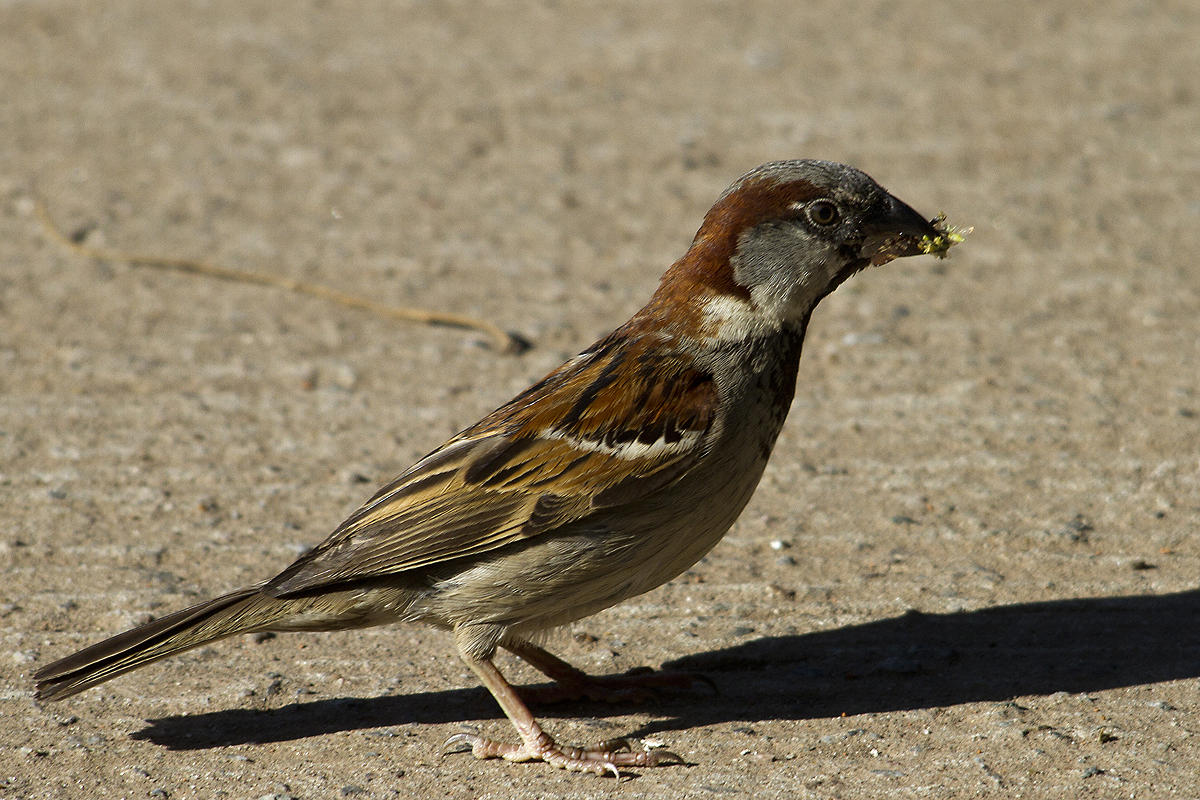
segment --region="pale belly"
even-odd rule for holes
[[[428,593],[413,606],[413,617],[451,627],[465,624],[499,626],[519,636],[565,624],[655,588],[684,572],[713,548],[733,524],[756,489],[790,403],[801,341],[797,337],[786,346],[770,345],[752,355],[756,360],[752,370],[732,369],[745,382],[730,388],[727,406],[737,410],[723,419],[707,456],[673,484],[620,507],[603,510],[579,522],[493,552],[487,559],[460,570],[443,572]]]
[[[487,560],[444,578],[420,605],[424,620],[452,627],[462,623],[501,625],[520,635],[567,624],[661,585],[693,566],[720,541],[748,502],[761,478],[770,444],[762,446],[717,448],[703,466],[673,485],[629,506],[547,534],[518,546],[500,550]]]

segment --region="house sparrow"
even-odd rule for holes
[[[541,634],[663,584],[699,561],[728,531],[757,486],[792,400],[806,324],[817,302],[863,268],[927,251],[940,230],[855,168],[827,161],[799,160],[764,164],[738,179],[713,204],[687,252],[665,273],[650,302],[626,323],[427,456],[379,491],[320,544],[270,580],[173,613],[47,665],[36,673],[38,699],[58,700],[159,659],[231,635],[251,632],[336,630],[403,621],[428,623],[451,631],[458,651],[517,728],[519,745],[461,733],[447,741],[480,757],[543,761],[569,770],[616,774],[620,766],[653,766],[678,759],[619,739],[588,748],[560,745],[547,735],[492,661],[498,647],[509,650],[577,695],[602,696],[670,682],[661,672],[592,678],[537,645]]]

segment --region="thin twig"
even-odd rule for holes
[[[491,322],[460,314],[415,308],[389,306],[318,284],[265,273],[238,270],[194,259],[136,254],[111,249],[89,246],[66,235],[57,227],[40,197],[34,194],[36,214],[47,232],[63,246],[82,256],[107,261],[122,262],[137,266],[165,269],[237,282],[273,287],[316,297],[348,307],[364,310],[385,318],[475,330],[487,335],[496,349],[505,353],[519,353],[529,346],[522,337],[506,332]]]

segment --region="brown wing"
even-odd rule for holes
[[[685,356],[640,352],[627,340],[612,337],[567,363],[503,407],[446,443],[383,489],[342,524],[326,541],[297,561],[264,587],[274,595],[301,593],[326,585],[404,573],[479,554],[579,521],[605,507],[637,499],[678,479],[703,451],[713,422],[717,394],[711,376],[695,367]]]

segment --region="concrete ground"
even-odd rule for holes
[[[1200,798],[1200,82],[1200,8],[1194,2],[1029,2],[487,3],[53,2],[0,3],[0,633],[0,798],[601,798]],[[681,579],[578,624],[554,641],[562,656],[598,673],[662,664],[704,672],[720,691],[670,694],[646,705],[577,703],[540,710],[547,729],[569,743],[632,734],[660,741],[690,765],[630,772],[622,782],[439,752],[456,731],[514,735],[439,631],[401,627],[220,642],[44,708],[32,702],[30,674],[40,665],[132,624],[275,573],[399,470],[625,319],[645,300],[725,185],[762,160],[817,156],[855,163],[913,206],[976,230],[948,262],[914,258],[863,274],[825,301],[812,322],[793,410],[760,491],[723,544]],[[526,335],[536,346],[519,358],[495,353],[471,332],[401,323],[283,291],[80,257],[49,237],[35,212],[38,197],[66,232],[90,246],[191,259],[311,281],[386,302],[474,314]],[[504,661],[516,681],[537,682],[534,673]]]

